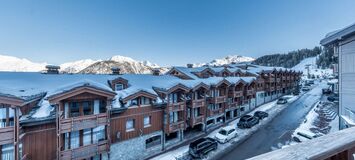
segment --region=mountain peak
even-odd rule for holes
[[[254,58],[245,56],[237,55],[229,55],[223,58],[212,60],[211,62],[207,63],[202,63],[194,64],[194,66],[201,66],[205,65],[214,66],[220,66],[226,64],[237,63],[246,62],[250,62],[255,60]]]

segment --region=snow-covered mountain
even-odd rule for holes
[[[197,67],[198,67],[206,65],[213,66],[219,66],[227,64],[236,63],[247,62],[251,62],[255,60],[254,58],[250,57],[243,56],[237,55],[231,55],[224,57],[224,58],[212,60],[211,62],[207,63],[200,63],[192,64]]]
[[[67,73],[77,73],[81,71],[91,65],[99,61],[101,61],[102,60],[98,60],[84,59],[86,60],[81,60],[72,62],[64,63],[60,65],[61,71]]]
[[[310,75],[319,76],[328,76],[332,74],[333,73],[332,69],[319,69],[316,64],[316,61],[318,56],[314,56],[316,57],[312,57],[304,59],[298,64],[291,69],[293,69],[297,71],[299,71],[303,72],[303,79],[307,79],[308,71],[309,69],[309,73]]]
[[[111,73],[111,67],[120,67],[123,74],[124,73],[151,73],[153,69],[160,69],[162,73],[166,72],[168,69],[165,67],[161,67],[157,64],[146,61],[138,61],[128,57],[118,55],[110,58],[106,60],[95,60],[87,59],[64,63],[59,66],[61,67],[60,71],[64,73],[83,73],[100,74],[104,74]],[[0,55],[0,71],[33,72],[39,72],[45,70],[45,66],[49,63],[38,63],[32,62],[26,59],[21,59],[16,57]]]
[[[22,58],[23,59],[19,58],[10,56],[0,55],[0,71],[8,71],[21,72],[19,71],[28,72],[35,72],[39,71],[44,70],[47,63],[38,63],[32,62],[26,59]]]

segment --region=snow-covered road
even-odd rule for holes
[[[210,152],[207,158],[208,159],[212,158],[218,154],[219,153],[223,152],[226,148],[230,148],[237,143],[242,140],[248,138],[251,134],[255,132],[260,128],[268,123],[285,108],[289,105],[288,104],[284,105],[278,105],[277,106],[276,101],[277,100],[270,102],[260,106],[248,114],[254,114],[254,112],[259,111],[265,111],[269,113],[269,117],[266,118],[260,121],[260,123],[256,126],[255,126],[250,129],[240,129],[236,127],[236,125],[239,120],[239,118],[227,124],[236,128],[238,135],[239,136],[235,138],[228,142],[224,144],[220,144],[218,145],[218,149],[215,151]],[[168,160],[185,159],[189,159],[188,152],[188,144],[177,149],[163,154],[159,156],[153,158],[153,160]],[[289,96],[284,96],[289,99],[289,103],[291,103],[296,100],[299,96],[295,96],[287,95]],[[220,129],[217,129],[209,134],[208,133],[208,137],[214,137],[215,135],[219,130]]]

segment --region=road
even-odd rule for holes
[[[226,154],[222,159],[225,160],[237,160],[250,158],[257,155],[265,153],[271,151],[276,148],[278,148],[283,144],[287,143],[290,139],[292,131],[296,129],[303,121],[305,117],[312,107],[321,97],[322,93],[321,89],[326,84],[322,83],[303,95],[297,100],[292,103],[277,116],[267,125],[265,127],[261,128],[247,140],[240,144],[234,149],[230,152]]]

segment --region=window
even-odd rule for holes
[[[154,146],[157,145],[161,144],[161,137],[162,136],[159,135],[146,139],[146,143],[145,141],[146,145],[146,148],[149,148]]]
[[[148,127],[151,126],[151,116],[145,116],[144,119],[144,127]]]
[[[141,97],[140,100],[140,105],[149,105],[150,103],[150,99],[145,97]]]
[[[12,126],[14,126],[14,118],[15,116],[14,109],[6,107],[7,108],[1,108],[1,107],[5,107],[4,105],[2,106],[0,106],[0,129],[1,128]]]
[[[176,93],[173,93],[169,94],[169,102],[172,103],[177,103],[178,101],[178,94]]]
[[[130,119],[126,121],[126,131],[128,132],[129,131],[133,131],[134,130],[135,120],[134,119]]]
[[[70,147],[71,149],[78,148],[80,145],[79,131],[74,131],[70,133]]]
[[[79,103],[75,102],[71,102],[73,103],[70,103],[70,117],[76,117],[80,116],[79,107]]]
[[[124,89],[123,84],[119,83],[115,84],[115,89],[116,91],[123,90]]]
[[[137,106],[138,104],[138,99],[136,98],[131,100],[130,101],[128,105],[129,106]]]
[[[64,150],[66,150],[70,149],[69,146],[70,137],[69,136],[70,133],[64,133]]]
[[[91,141],[92,133],[92,129],[84,129],[83,132],[83,143],[84,147],[86,145],[88,145],[92,143]]]
[[[193,116],[196,117],[200,116],[201,115],[200,111],[200,107],[196,108],[193,108]]]
[[[101,141],[106,140],[106,136],[105,132],[106,134],[105,130],[105,126],[99,126],[95,128],[93,128],[93,139],[94,143],[97,143]]]
[[[92,115],[93,114],[93,110],[92,107],[91,102],[84,102],[82,103],[83,107],[84,115]]]
[[[1,159],[4,160],[14,160],[14,148],[13,144],[4,144],[6,145],[2,145],[1,148]]]
[[[170,119],[169,117],[170,123],[174,123],[178,122],[178,113],[176,112],[170,112],[169,115]]]

